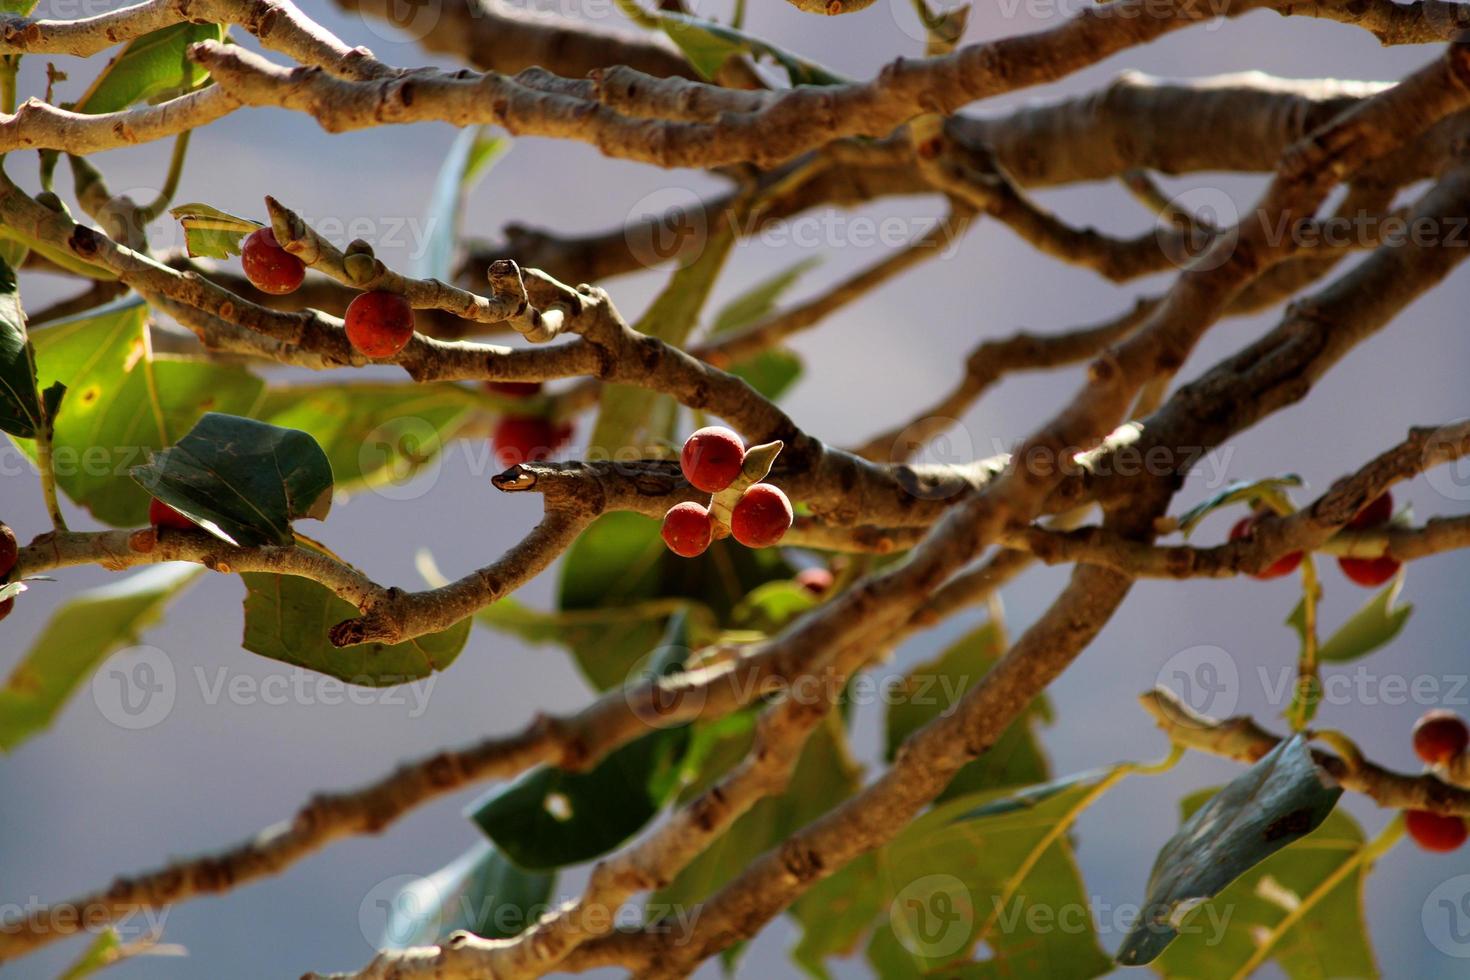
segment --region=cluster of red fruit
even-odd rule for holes
[[[0,581],[4,580],[14,568],[18,560],[18,545],[14,533],[8,526],[0,524]],[[0,602],[0,620],[6,618],[10,613],[14,605],[13,597]]]
[[[492,434],[491,445],[497,461],[503,469],[523,463],[545,460],[570,441],[574,431],[571,421],[554,422],[543,415],[506,413],[500,417]],[[512,399],[532,398],[541,393],[541,382],[485,382],[487,391]]]
[[[1399,561],[1386,556],[1364,558],[1341,556],[1336,560],[1344,574],[1355,583],[1368,587],[1375,587],[1386,582],[1396,574],[1401,565]],[[1368,530],[1386,525],[1393,515],[1393,499],[1391,493],[1385,492],[1359,511],[1345,527],[1349,530]],[[1253,577],[1263,580],[1274,579],[1291,573],[1298,567],[1304,555],[1298,550],[1285,555]],[[1241,519],[1232,528],[1229,534],[1231,540],[1250,537],[1255,526],[1268,515],[1269,511],[1262,511]]]
[[[396,293],[378,290],[359,294],[350,302],[345,315],[345,331],[352,346],[370,358],[386,358],[398,354],[408,343],[414,332],[413,309],[405,298]],[[303,261],[279,245],[271,228],[259,228],[244,239],[241,252],[242,266],[248,279],[260,291],[275,295],[289,294],[300,286],[306,273]]]
[[[1454,712],[1440,709],[1428,712],[1418,720],[1413,730],[1413,744],[1416,754],[1433,769],[1442,771],[1465,753],[1470,744],[1470,727]],[[1431,852],[1451,852],[1462,846],[1470,835],[1465,817],[1455,815],[1444,815],[1428,811],[1410,810],[1405,813],[1406,830],[1419,846]]]
[[[691,501],[678,504],[666,511],[661,536],[671,550],[684,557],[695,557],[703,553],[715,538],[731,534],[739,543],[752,548],[770,547],[778,543],[793,523],[794,515],[791,503],[783,491],[772,484],[757,482],[744,489],[731,510],[728,530],[716,519],[709,506]],[[738,435],[727,428],[715,426],[699,429],[686,440],[681,453],[681,469],[687,481],[702,492],[717,494],[730,488],[741,475],[747,452]]]

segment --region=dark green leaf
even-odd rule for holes
[[[70,695],[110,653],[137,642],[140,633],[159,618],[164,605],[203,572],[198,565],[171,563],[148,568],[102,587],[79,593],[61,603],[0,692],[0,750],[9,751],[50,725]]]
[[[1226,886],[1271,855],[1315,830],[1332,811],[1343,790],[1314,762],[1303,736],[1297,735],[1281,743],[1202,806],[1162,848],[1150,876],[1148,897],[1138,923],[1126,938],[1117,956],[1119,964],[1140,965],[1153,961],[1177,935],[1180,917],[1197,905],[1219,894]]]
[[[378,945],[388,949],[437,944],[456,931],[465,930],[487,939],[510,938],[520,932],[546,910],[557,876],[518,868],[488,842],[481,842],[439,871],[406,885],[390,902],[385,933]]]
[[[704,78],[712,81],[729,56],[740,54],[769,57],[785,69],[792,85],[828,85],[843,84],[849,80],[811,61],[792,54],[774,45],[733,28],[679,13],[664,12],[659,14],[660,25]]]
[[[145,523],[150,496],[129,477],[129,469],[188,430],[203,413],[212,409],[237,414],[252,413],[264,383],[240,367],[176,358],[154,358],[148,351],[145,305],[135,298],[36,329],[32,336],[40,376],[48,403],[57,384],[65,385],[65,408],[54,419],[53,454],[57,483],[66,495],[102,522],[120,527]],[[34,444],[22,442],[19,447],[34,458]]]
[[[175,446],[155,453],[149,463],[132,469],[133,478],[153,495],[228,543],[249,546],[291,544],[295,539],[290,522],[305,516],[324,520],[331,505],[333,481],[330,463],[318,443],[308,434],[241,417],[212,412],[205,415]]]
[[[1304,486],[1304,481],[1294,473],[1281,476],[1252,481],[1235,481],[1222,488],[1210,497],[1186,511],[1179,519],[1179,529],[1186,537],[1208,515],[1218,509],[1239,502],[1252,502],[1264,500],[1288,501],[1284,492],[1286,488]]]
[[[1319,980],[1330,977],[1371,978],[1379,975],[1369,943],[1362,902],[1364,884],[1374,856],[1355,820],[1343,811],[1334,810],[1314,833],[1261,862],[1209,901],[1182,918],[1179,937],[1154,963],[1165,977],[1180,978],[1236,976],[1259,953],[1262,962],[1274,959],[1292,980]],[[1205,790],[1181,802],[1185,819],[1214,794]]]
[[[240,254],[242,241],[247,235],[264,226],[253,220],[239,217],[204,204],[193,203],[170,208],[169,214],[179,221],[185,232],[186,250],[190,256],[223,259]]]
[[[890,762],[905,738],[950,708],[987,673],[1002,651],[998,648],[999,633],[990,622],[958,640],[933,660],[916,665],[893,694],[886,717],[886,753]],[[1042,783],[1050,778],[1049,767],[1033,732],[1035,720],[1047,711],[1043,697],[1033,704],[1023,716],[1017,719],[983,755],[964,766],[940,798],[946,800],[977,791]]]
[[[16,276],[10,266],[0,260],[0,430],[24,438],[33,438],[44,428],[45,419],[37,388],[35,367],[31,354]]]
[[[160,29],[129,42],[107,65],[74,107],[79,113],[100,114],[121,110],[139,102],[186,91],[202,83],[208,72],[187,57],[188,46],[206,40],[223,41],[225,31],[221,25],[182,23]]]
[[[445,630],[396,644],[368,643],[337,649],[326,636],[331,626],[360,614],[357,609],[321,584],[303,577],[266,573],[244,573],[241,577],[246,587],[243,648],[263,656],[319,672],[362,686],[390,686],[417,680],[448,667],[463,649],[472,624],[469,617]]]

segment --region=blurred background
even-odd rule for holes
[[[453,668],[399,703],[239,703],[213,694],[220,679],[292,676],[290,669],[239,649],[241,582],[215,575],[198,582],[141,641],[165,653],[178,681],[171,709],[151,727],[128,731],[110,723],[84,685],[51,728],[0,762],[0,903],[55,902],[180,855],[216,849],[290,816],[310,794],[375,780],[399,761],[521,727],[533,712],[575,709],[591,696],[567,655],[477,628]],[[1090,272],[1042,258],[997,224],[980,222],[951,254],[927,263],[794,341],[808,368],[785,405],[803,427],[835,445],[853,444],[913,413],[956,380],[965,354],[981,339],[1025,328],[1052,332],[1103,318],[1168,282],[1164,276],[1115,288]],[[1283,620],[1298,598],[1295,580],[1140,581],[1113,622],[1050,691],[1059,720],[1041,733],[1056,774],[1166,754],[1166,742],[1133,700],[1200,644],[1222,648],[1239,679],[1209,710],[1253,713],[1271,729],[1285,730],[1274,682],[1298,649]],[[415,811],[378,838],[350,838],[298,864],[279,877],[169,910],[164,939],[188,947],[187,959],[148,957],[114,968],[117,978],[288,976],[363,966],[384,923],[373,898],[458,856],[478,835],[460,812],[486,785]],[[262,194],[273,194],[322,227],[339,220],[339,241],[366,236],[389,264],[404,269],[414,259],[434,177],[456,133],[439,123],[330,136],[301,114],[245,109],[197,133],[177,199],[260,217]],[[1222,449],[1223,474],[1207,470],[1176,497],[1176,512],[1206,496],[1213,481],[1298,472],[1313,494],[1403,436],[1409,426],[1465,416],[1470,274],[1464,268],[1334,370],[1308,399]],[[541,501],[496,493],[487,479],[497,470],[484,443],[459,443],[406,487],[356,494],[311,532],[382,582],[418,588],[414,552],[426,547],[451,577],[492,560],[537,521]],[[971,108],[977,114],[1098,88],[1127,68],[1176,79],[1252,69],[1283,76],[1395,80],[1438,54],[1432,47],[1383,49],[1362,29],[1262,12],[1182,32],[1110,59],[1059,84]],[[1402,596],[1417,609],[1391,647],[1342,672],[1368,671],[1367,695],[1324,705],[1317,722],[1349,732],[1375,761],[1416,771],[1408,730],[1430,703],[1386,692],[1385,677],[1436,679],[1444,706],[1466,711],[1467,621],[1463,599],[1470,552],[1415,561]],[[466,232],[490,240],[511,220],[572,233],[617,226],[653,192],[704,193],[719,186],[702,175],[608,160],[582,144],[519,139],[468,200]],[[1128,780],[1082,816],[1074,836],[1088,892],[1101,907],[1141,901],[1153,856],[1177,826],[1179,796],[1238,775],[1240,766],[1192,754],[1165,777]],[[813,293],[885,253],[860,222],[895,221],[915,235],[944,210],[938,197],[883,201],[853,212],[803,216],[816,231],[742,241],[721,279],[712,306],[813,253],[823,259],[791,298]],[[1426,896],[1446,878],[1470,869],[1466,851],[1442,859],[1401,844],[1367,881],[1367,920],[1386,977],[1464,977],[1470,963],[1434,947],[1420,922]],[[922,50],[909,0],[884,0],[853,16],[815,19],[779,2],[752,4],[746,29],[858,79],[888,60]],[[963,420],[946,453],[988,455],[1032,430],[1081,380],[1077,370],[1006,379]],[[82,567],[35,586],[0,630],[0,670],[7,674],[62,598],[114,576]],[[1135,234],[1153,218],[1115,182],[1038,193],[1070,223]],[[305,9],[338,35],[397,65],[440,63],[388,26],[312,1]],[[1084,0],[976,5],[967,42],[1026,32],[1060,21]],[[115,192],[158,186],[170,148],[163,143],[94,156]],[[2,514],[24,543],[47,526],[35,477],[10,466],[0,487]],[[1017,634],[1052,600],[1067,572],[1038,568],[1003,591],[1008,623]],[[1179,374],[1186,381],[1275,323],[1278,312],[1220,323]],[[741,975],[791,976],[792,925],[779,919],[751,945]],[[878,676],[897,675],[984,619],[977,609],[912,640]],[[1424,477],[1394,492],[1421,517],[1464,511],[1464,479],[1442,494]],[[1325,561],[1323,623],[1330,629],[1370,597]],[[53,976],[82,950],[75,940],[0,968],[0,978]],[[1214,187],[1249,205],[1264,179],[1203,174],[1165,183],[1170,192]],[[666,279],[666,268],[607,283],[630,320]],[[858,709],[852,744],[872,774],[881,749],[881,704]],[[21,291],[32,310],[73,291],[73,284],[28,274]],[[62,58],[59,98],[75,98],[102,63]],[[555,12],[619,22],[607,0],[563,0]],[[1391,816],[1351,793],[1342,802],[1372,836]],[[529,605],[550,607],[555,569],[517,593]],[[42,94],[44,57],[25,58],[20,96]],[[1220,541],[1233,517],[1213,516],[1196,539]],[[8,169],[33,188],[32,157],[15,153]],[[167,220],[152,230],[156,248],[180,243]],[[1097,924],[1109,952],[1123,937],[1106,916]],[[861,958],[837,966],[840,975],[868,976]],[[574,895],[581,875],[561,880],[557,897]],[[702,0],[698,14],[727,16],[716,0]],[[76,17],[43,2],[37,16]],[[72,506],[74,527],[90,523]]]

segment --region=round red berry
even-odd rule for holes
[[[13,597],[0,602],[0,620],[4,620],[9,615],[13,608],[15,601]]]
[[[816,596],[821,596],[831,589],[834,583],[834,576],[828,569],[821,567],[803,569],[795,578],[795,582],[810,593]]]
[[[1345,526],[1349,529],[1358,530],[1376,527],[1385,524],[1391,519],[1393,511],[1393,498],[1391,492],[1387,491],[1363,507]]]
[[[1385,556],[1375,558],[1339,557],[1337,561],[1344,575],[1352,581],[1365,587],[1376,587],[1392,579],[1401,566],[1401,562]],[[1363,530],[1382,526],[1392,518],[1393,500],[1391,492],[1385,492],[1361,509],[1345,527],[1351,530]]]
[[[1405,814],[1405,823],[1409,834],[1419,846],[1425,850],[1438,853],[1445,853],[1457,850],[1470,835],[1464,818],[1456,815],[1443,815],[1428,811],[1408,810]]]
[[[681,468],[686,479],[692,486],[709,493],[717,493],[727,488],[739,476],[744,460],[745,450],[739,436],[729,428],[714,426],[699,429],[686,440],[681,453]]]
[[[291,293],[301,285],[305,275],[305,266],[301,259],[287,251],[279,245],[271,228],[259,228],[247,236],[242,245],[241,256],[243,270],[254,287],[263,292],[278,295]]]
[[[789,500],[783,491],[771,484],[757,483],[746,490],[732,510],[730,525],[733,536],[743,545],[753,548],[769,547],[778,543],[793,523],[794,513]]]
[[[346,333],[353,347],[371,358],[385,358],[397,355],[407,344],[414,334],[414,320],[412,307],[400,294],[383,291],[360,293],[348,306],[345,316]]]
[[[192,521],[166,503],[155,498],[150,501],[149,512],[149,524],[159,528],[170,528],[180,530],[192,530],[197,527]]]
[[[712,540],[714,527],[712,518],[707,508],[695,502],[684,502],[674,506],[667,511],[662,526],[661,534],[669,549],[683,557],[695,557],[703,553],[709,546]]]
[[[1412,736],[1414,750],[1423,761],[1432,766],[1445,765],[1465,751],[1470,744],[1470,728],[1460,716],[1449,710],[1437,709],[1425,713],[1414,726]]]
[[[524,463],[547,460],[569,435],[569,431],[559,435],[557,428],[546,418],[539,416],[502,416],[496,425],[492,438],[492,447],[498,463],[505,469]]]
[[[4,578],[14,567],[18,559],[18,544],[12,529],[0,523],[0,579]]]
[[[1301,551],[1295,551],[1282,556],[1265,569],[1251,576],[1258,580],[1269,580],[1290,574],[1300,565],[1303,555]],[[1251,537],[1254,528],[1263,518],[1264,514],[1253,514],[1239,520],[1229,531],[1229,540],[1235,540]]]
[[[489,381],[484,384],[487,391],[511,398],[527,398],[532,397],[540,393],[542,389],[542,382],[498,381]]]

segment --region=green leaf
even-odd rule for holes
[[[425,219],[426,237],[413,274],[420,278],[432,278],[447,281],[452,277],[452,264],[461,221],[463,198],[493,163],[508,150],[510,141],[489,135],[489,127],[475,126],[460,130],[438,172]]]
[[[773,313],[780,298],[788,290],[806,273],[821,263],[821,256],[811,256],[760,282],[723,306],[716,315],[711,331],[711,336],[719,336],[737,332],[764,319]]]
[[[314,437],[328,457],[338,491],[404,484],[425,466],[437,459],[445,444],[457,435],[479,402],[474,393],[454,384],[384,384],[273,386],[266,391],[262,406],[253,414],[270,424],[300,430]]]
[[[37,387],[37,380],[15,273],[10,266],[0,260],[0,429],[15,436],[33,438],[45,428],[45,418]]]
[[[647,824],[675,791],[689,739],[689,726],[681,725],[652,732],[613,751],[589,772],[575,773],[542,765],[471,806],[471,819],[520,867],[538,871],[578,863],[611,851]],[[660,676],[680,668],[689,652],[685,617],[674,616],[661,646],[649,659],[649,671]]]
[[[378,945],[383,949],[437,944],[456,931],[465,930],[488,939],[510,938],[522,931],[547,908],[557,875],[524,870],[516,866],[490,843],[482,841],[439,871],[406,885],[390,902],[385,933]]]
[[[244,546],[287,545],[296,540],[290,522],[306,517],[324,520],[331,506],[333,483],[332,468],[322,448],[307,433],[233,415],[209,412],[174,446],[155,453],[149,463],[132,468],[133,478],[150,493],[224,541]]]
[[[12,239],[0,238],[0,261],[7,265],[12,269],[19,268],[24,261],[30,251],[29,247],[22,242]]]
[[[738,54],[769,57],[784,68],[792,85],[827,85],[844,84],[849,80],[809,60],[790,53],[774,45],[731,27],[679,13],[662,12],[657,14],[662,28],[681,50],[694,68],[707,80],[713,80],[727,59]]]
[[[1274,960],[1292,980],[1318,980],[1329,977],[1377,978],[1379,974],[1370,945],[1363,909],[1363,890],[1376,853],[1353,818],[1343,811],[1333,811],[1315,832],[1263,861],[1215,897],[1181,919],[1181,935],[1153,964],[1164,977],[1236,976],[1259,954],[1261,962]],[[1204,791],[1187,797],[1181,804],[1184,819],[1208,800],[1213,791]]]
[[[986,623],[954,643],[934,659],[915,666],[893,692],[886,719],[886,758],[891,762],[905,738],[950,708],[987,673],[1003,651],[999,648],[1000,636],[993,623]],[[1041,783],[1050,779],[1049,766],[1034,734],[1034,722],[1050,712],[1043,696],[1009,727],[989,750],[963,767],[939,799],[943,801],[982,790]]]
[[[38,0],[0,0],[0,13],[28,16],[35,7]]]
[[[159,619],[164,605],[203,572],[199,566],[183,563],[168,563],[136,572],[108,585],[76,594],[59,606],[0,692],[0,750],[9,751],[50,725],[69,696],[108,655],[123,647],[137,643],[140,632]]]
[[[839,715],[831,711],[807,742],[790,782],[793,791],[758,801],[676,877],[672,884],[649,897],[650,911],[692,908],[735,877],[759,856],[851,795],[860,786],[860,768],[852,759]],[[707,788],[744,757],[753,737],[753,725],[720,730],[719,743],[703,750],[706,756],[696,781],[687,786],[680,799],[688,799]]]
[[[1178,934],[1179,918],[1195,906],[1219,894],[1229,884],[1273,854],[1314,831],[1331,812],[1343,790],[1315,764],[1304,738],[1297,734],[1276,747],[1228,785],[1191,816],[1161,850],[1150,876],[1148,895],[1140,920],[1123,943],[1116,960],[1127,966],[1152,962]]]
[[[1301,477],[1293,474],[1252,481],[1235,481],[1222,488],[1210,497],[1186,511],[1179,519],[1179,529],[1186,537],[1208,515],[1218,509],[1240,502],[1254,503],[1257,499],[1289,506],[1289,500],[1284,492],[1286,488],[1303,486],[1304,482]]]
[[[223,260],[240,254],[242,239],[265,225],[250,219],[242,218],[204,204],[194,203],[171,208],[169,212],[184,228],[187,253],[192,257],[205,257]]]
[[[1362,657],[1387,644],[1401,632],[1414,608],[1411,604],[1395,606],[1402,587],[1404,577],[1400,574],[1347,620],[1319,646],[1317,655],[1320,662],[1347,663]],[[1287,619],[1287,624],[1293,627],[1300,637],[1305,637],[1304,605],[1300,601]]]
[[[106,66],[74,107],[74,111],[89,114],[99,114],[117,111],[137,103],[189,90],[201,84],[207,77],[207,72],[187,57],[189,45],[206,40],[221,41],[225,37],[222,25],[182,23],[160,29],[129,42]]]
[[[334,647],[326,635],[332,625],[359,615],[359,610],[319,583],[302,577],[269,573],[247,573],[240,575],[247,589],[244,605],[245,620],[242,646],[253,653],[365,686],[391,686],[417,680],[447,668],[463,650],[472,624],[469,617],[440,632],[424,635],[397,644],[369,643],[340,648]]]
[[[123,954],[123,945],[117,930],[110,926],[98,933],[79,958],[75,961],[59,976],[57,980],[81,980],[105,968],[120,959]]]
[[[139,299],[130,299],[36,329],[32,335],[40,378],[49,392],[58,382],[66,387],[66,407],[54,420],[53,456],[58,485],[69,498],[86,509],[98,520],[118,527],[146,523],[149,495],[128,476],[131,468],[187,430],[209,409],[245,415],[253,410],[264,384],[243,368],[180,358],[154,358],[147,343],[146,306]],[[17,445],[34,459],[34,444],[17,441]]]
[[[868,934],[867,957],[879,976],[897,978],[924,976],[942,967],[942,976],[1034,976],[1086,979],[1108,971],[1111,963],[1100,948],[1067,831],[1080,813],[1131,767],[1082,774],[1021,793],[999,790],[962,796],[921,816],[885,846],[820,882],[792,908],[804,931],[793,956],[810,972],[824,976],[826,958],[850,953]],[[983,944],[990,958],[969,966],[960,966]],[[1051,915],[1049,928],[1030,925],[1038,915]]]
[[[117,274],[104,266],[83,261],[64,248],[58,247],[34,237],[21,228],[0,224],[0,240],[8,254],[19,254],[23,257],[26,252],[33,251],[55,265],[83,277],[101,281],[113,281],[117,279]]]
[[[809,590],[791,580],[767,582],[755,588],[743,598],[733,611],[731,625],[737,629],[756,631],[770,635],[777,632],[793,619],[818,605],[818,600]]]
[[[667,284],[635,325],[635,330],[677,347],[682,346],[693,331],[701,311],[736,240],[736,229],[747,212],[747,207],[737,207],[729,219],[718,222],[695,260],[675,271]],[[660,399],[668,397],[644,388],[618,384],[603,386],[599,411],[589,445],[617,460],[629,448],[641,449],[648,435],[654,408]]]
[[[620,610],[641,603],[669,600],[696,600],[719,624],[727,621],[736,605],[748,592],[766,581],[791,578],[793,571],[777,549],[747,549],[727,539],[713,543],[706,553],[692,560],[669,553],[660,536],[658,522],[638,514],[619,512],[601,516],[574,542],[562,564],[557,608],[563,613]],[[584,675],[601,691],[621,683],[644,654],[656,645],[663,626],[660,618],[636,618],[613,615],[573,623],[563,636]]]

